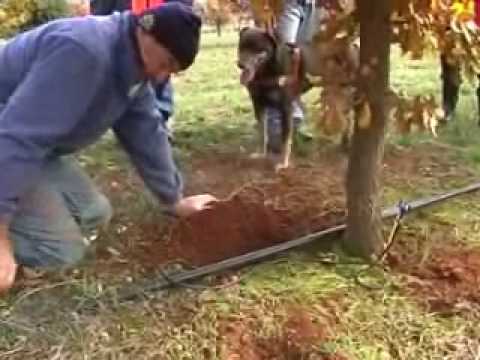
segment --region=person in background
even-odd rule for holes
[[[279,17],[275,32],[276,37],[281,43],[288,44],[300,44],[305,43],[310,40],[312,33],[315,20],[316,3],[320,0],[285,0],[282,12]],[[270,150],[274,153],[278,153],[280,148],[281,140],[280,111],[275,108],[269,108],[267,111],[269,138],[273,141],[269,144]],[[298,130],[304,119],[305,115],[300,99],[297,99],[293,104],[293,109],[294,127]],[[310,134],[302,133],[303,137],[310,138]]]
[[[442,52],[440,55],[441,76],[442,96],[442,104],[444,112],[444,123],[448,123],[452,121],[454,117],[459,98],[459,94],[462,81],[461,69],[461,65],[457,63],[454,56]],[[450,1],[450,8],[452,17],[463,18],[468,21],[472,21],[477,28],[480,26],[480,0],[471,0],[463,3],[459,2]],[[477,113],[477,122],[480,126],[480,74],[476,75],[478,83],[476,91]],[[448,27],[447,31],[451,31]]]

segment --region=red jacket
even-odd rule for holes
[[[475,0],[474,6],[475,12],[475,22],[477,26],[480,26],[480,0]]]
[[[140,13],[148,8],[160,5],[165,2],[163,1],[165,0],[132,0],[132,12],[136,14]]]

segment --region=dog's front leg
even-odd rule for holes
[[[253,154],[252,153],[252,158],[266,158],[268,154],[268,126],[266,106],[262,102],[259,98],[252,97],[252,101],[256,120],[257,124],[256,123],[259,150]]]
[[[281,155],[280,162],[275,165],[275,170],[278,171],[289,167],[290,163],[290,159],[292,148],[293,134],[294,130],[293,117],[293,108],[291,99],[288,98],[283,101],[281,112],[281,124],[282,128],[281,137]]]
[[[266,109],[264,108],[261,114],[261,119],[259,124],[259,128],[261,127],[262,134],[260,134],[261,142],[262,149],[264,158],[267,158],[268,154],[268,141],[269,143],[268,134],[269,134],[268,129],[268,118]]]

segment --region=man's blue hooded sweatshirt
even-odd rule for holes
[[[173,161],[167,130],[161,115],[155,106],[155,95],[151,86],[144,78],[134,36],[134,23],[129,12],[102,17],[88,17],[58,20],[17,36],[0,49],[0,221],[8,221],[15,212],[19,199],[33,184],[42,167],[49,158],[75,152],[93,143],[111,128],[129,155],[147,185],[164,203],[172,204],[181,196],[182,181]]]

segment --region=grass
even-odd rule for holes
[[[325,262],[325,254],[312,250],[309,254],[294,253],[239,271],[239,284],[220,290],[210,289],[199,291],[180,289],[149,295],[140,301],[106,306],[103,295],[115,303],[117,278],[104,277],[84,268],[78,272],[54,275],[48,283],[30,287],[0,299],[0,359],[148,359],[185,360],[222,359],[222,341],[218,325],[224,321],[249,321],[255,329],[255,334],[262,339],[278,338],[291,305],[304,307],[317,319],[327,316],[335,319],[333,338],[322,346],[322,351],[340,351],[350,359],[370,360],[401,359],[478,359],[480,355],[480,334],[477,314],[446,316],[427,312],[401,291],[402,280],[399,275],[373,270],[366,274],[369,281],[385,285],[382,291],[372,291],[359,286],[353,277],[362,266],[349,264],[350,259],[342,257],[343,265],[334,266]],[[235,56],[236,34],[227,32],[221,39],[212,34],[205,35],[201,55],[193,68],[175,81],[177,109],[175,116],[175,131],[178,156],[183,167],[187,169],[189,161],[200,153],[244,150],[253,144],[252,114],[247,94],[238,84]],[[438,140],[425,135],[400,136],[389,133],[387,150],[420,148],[424,144],[443,145],[445,159],[474,172],[480,168],[480,157],[473,87],[465,83],[456,121],[443,130]],[[409,219],[406,231],[417,236],[419,253],[424,250],[432,234],[447,229],[461,241],[479,247],[478,222],[480,210],[475,197],[453,201]],[[394,50],[392,66],[392,83],[395,88],[413,93],[439,93],[439,68],[434,58],[412,62],[402,59]],[[103,175],[113,174],[128,177],[132,171],[110,135],[101,143],[81,155],[81,162],[101,179]],[[385,198],[389,204],[399,198],[430,193],[464,180],[453,177],[447,183],[422,181],[411,186],[386,187]],[[140,201],[140,205],[121,208],[119,214],[139,218],[145,216],[150,206]],[[136,205],[139,196],[130,188],[113,202],[119,205],[127,200]],[[99,306],[95,313],[83,307],[90,300]],[[319,353],[312,350],[309,359],[320,359]]]

